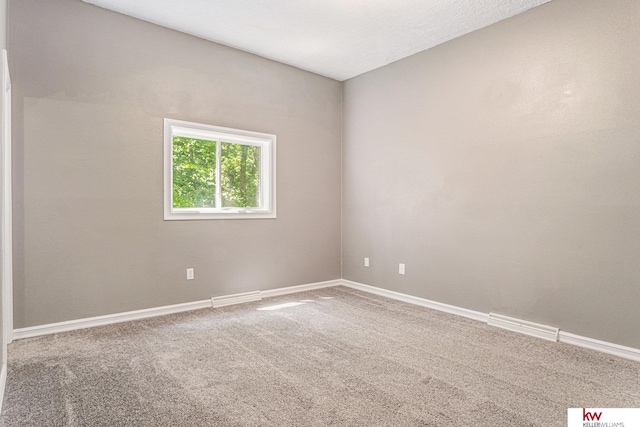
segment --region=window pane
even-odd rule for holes
[[[260,168],[260,147],[256,146],[221,142],[221,191],[222,207],[232,207],[259,208]]]
[[[215,141],[174,136],[172,153],[173,165],[173,208],[189,208],[208,207],[215,208],[216,172],[216,145]]]

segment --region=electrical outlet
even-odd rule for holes
[[[194,269],[192,268],[188,268],[187,271],[187,280],[193,280],[194,278]]]
[[[369,259],[370,258],[366,257],[364,259],[364,265],[365,267],[369,267],[370,263],[369,265]]]
[[[399,274],[404,275],[405,273],[405,264],[401,263],[399,265]]]

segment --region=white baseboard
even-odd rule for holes
[[[13,339],[22,339],[93,327],[107,325],[188,311],[213,307],[216,300],[216,307],[257,300],[265,298],[336,286],[343,283],[339,280],[328,281],[280,288],[270,290],[250,292],[225,296],[204,300],[140,310],[119,313],[42,325],[17,329],[13,329]]]
[[[252,292],[247,292],[215,297],[211,297],[212,305],[215,309],[216,308],[249,302],[258,301],[262,299],[260,291],[250,291]]]
[[[468,318],[486,323],[488,319],[488,314],[483,313],[430,300],[401,293],[367,285],[347,280],[342,280],[342,284],[347,287],[378,295],[420,306]]]
[[[69,331],[124,322],[143,319],[153,317],[211,307],[212,303],[210,299],[199,301],[172,305],[152,308],[87,318],[42,325],[24,328],[14,329],[14,339],[20,339],[52,334]]]
[[[3,405],[7,376],[7,364],[3,362],[0,374],[0,413],[2,410]]]
[[[319,282],[273,289],[269,290],[248,292],[216,297],[212,298],[213,307],[216,308],[231,305],[239,304],[247,302],[258,301],[264,298],[269,298],[320,289],[342,285],[342,280],[333,280],[331,281]]]
[[[347,280],[342,280],[342,285],[351,288],[405,302],[480,321],[484,323],[488,323],[490,315],[479,312],[445,304],[409,295]],[[550,328],[558,331],[557,333],[558,341],[561,342],[610,354],[635,361],[640,361],[640,349],[633,348],[577,335],[562,331],[556,328]],[[523,321],[519,322],[539,326],[545,326]],[[523,331],[511,329],[515,331],[523,333]]]
[[[637,349],[616,344],[585,337],[562,331],[559,332],[559,341],[564,343],[573,345],[606,353],[640,362],[640,349]]]
[[[214,308],[237,304],[254,301],[258,301],[264,298],[268,298],[292,294],[342,285],[342,280],[331,280],[333,281],[328,281],[292,286],[261,291],[254,291],[211,298]]]
[[[500,328],[551,341],[556,342],[558,341],[559,329],[555,327],[549,326],[514,318],[494,313],[489,313],[488,324]]]
[[[345,281],[339,280],[335,280],[299,285],[293,286],[261,291],[261,295],[263,298],[267,298],[285,295],[302,292],[320,289],[342,285]]]
[[[212,299],[199,301],[101,316],[17,329],[13,330],[13,339],[19,339],[34,337],[68,331],[125,322],[193,310],[213,307]],[[342,286],[404,302],[464,317],[485,323],[489,322],[489,314],[484,313],[380,288],[347,280],[333,280],[268,290],[257,292],[261,299],[338,286]],[[640,361],[640,349],[633,348],[581,336],[559,330],[558,337],[560,342],[590,349],[636,361]],[[0,375],[0,392],[3,392],[6,379],[6,363]],[[216,297],[218,300],[241,295],[241,294],[225,297]],[[2,401],[2,396],[0,396],[0,410]]]

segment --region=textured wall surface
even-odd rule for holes
[[[23,0],[10,3],[8,39],[14,86],[15,199],[15,327],[22,327],[211,298],[215,296],[329,280],[340,278],[340,223],[341,85],[336,81],[73,0]],[[163,221],[163,121],[164,117],[277,134],[277,220]],[[186,282],[186,269],[195,267],[195,280]]]
[[[640,54],[640,3],[634,0],[556,0],[494,25],[345,82],[344,97],[343,278],[484,312],[490,311],[555,326],[569,332],[639,348],[640,256]],[[399,262],[406,263],[406,275],[398,275]],[[371,268],[363,267],[363,257],[371,257]]]

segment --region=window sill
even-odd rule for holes
[[[171,212],[166,212],[164,216],[164,220],[210,220],[233,219],[275,219],[276,215],[275,211],[255,210],[247,209],[232,208],[228,209],[187,209],[175,210]]]

